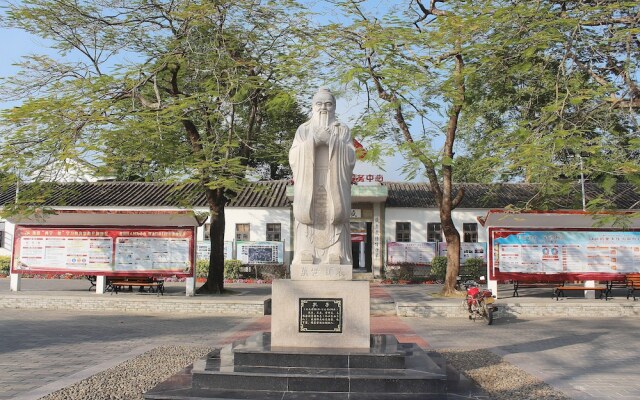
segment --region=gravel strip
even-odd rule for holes
[[[548,400],[569,400],[567,396],[544,382],[521,369],[505,361],[499,356],[485,349],[470,350],[450,349],[437,350],[458,371],[474,381],[496,400],[510,400],[514,399],[529,400],[543,399]]]
[[[144,393],[195,361],[202,358],[215,349],[209,347],[179,346],[161,346],[107,370],[45,396],[40,400],[142,400]]]

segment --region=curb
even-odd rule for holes
[[[610,302],[601,304],[591,303],[586,304],[568,303],[503,303],[497,302],[498,311],[493,315],[497,318],[520,318],[553,317],[589,318],[620,317],[640,317],[640,304],[618,304]],[[460,303],[435,303],[431,304],[407,303],[396,303],[397,315],[401,317],[442,318],[450,318],[455,317],[466,318],[468,314]]]
[[[0,309],[26,309],[49,310],[95,311],[106,312],[157,313],[217,314],[230,315],[246,315],[257,316],[264,315],[266,300],[239,300],[229,299],[201,300],[196,298],[192,299],[177,299],[157,297],[151,302],[147,299],[129,298],[98,297],[93,298],[73,296],[11,295],[0,295]]]

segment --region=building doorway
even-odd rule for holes
[[[352,242],[352,246],[353,268],[356,269],[362,270],[366,269],[367,273],[372,271],[372,222],[359,222],[357,228],[353,230],[353,222],[352,225],[352,231],[351,236]]]

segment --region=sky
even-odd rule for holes
[[[10,76],[18,72],[18,68],[14,64],[20,61],[21,57],[31,54],[42,54],[55,55],[55,51],[48,46],[45,40],[16,29],[9,29],[0,27],[0,41],[3,45],[0,49],[0,77]],[[372,164],[360,161],[356,163],[354,174],[361,175],[382,175],[384,180],[388,182],[398,182],[407,181],[400,170],[405,163],[403,155],[398,153],[393,156],[382,158],[382,169]],[[365,103],[364,99],[354,98],[337,98],[337,114],[339,119],[351,126],[354,118],[363,108]],[[3,102],[0,98],[0,110],[10,108],[20,104],[17,102]],[[424,177],[418,177],[415,181],[424,181]],[[367,147],[366,141],[363,145]]]

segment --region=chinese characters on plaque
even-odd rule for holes
[[[343,300],[334,298],[299,298],[299,332],[336,333],[342,333],[342,318]]]

